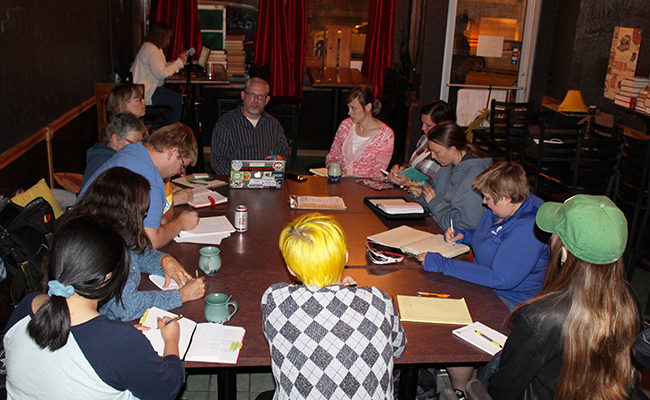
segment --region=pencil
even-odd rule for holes
[[[180,319],[184,317],[183,316],[182,314],[180,315],[178,315],[174,317],[165,323],[164,326],[166,326],[170,324],[172,322]]]
[[[450,294],[438,293],[427,292],[421,291],[419,291],[417,292],[418,296],[426,296],[431,297],[446,298],[450,297]]]

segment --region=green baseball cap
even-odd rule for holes
[[[536,216],[536,222],[541,230],[551,233],[557,233],[565,246],[573,255],[585,261],[595,264],[606,264],[614,262],[623,255],[626,245],[628,235],[626,218],[621,210],[606,196],[577,195],[567,199],[564,203],[548,202],[542,205],[539,209]]]

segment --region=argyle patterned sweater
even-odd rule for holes
[[[407,340],[397,312],[389,296],[375,287],[354,287],[335,285],[319,289],[311,289],[301,284],[277,283],[268,288],[262,296],[263,329],[270,348],[273,373],[276,385],[274,399],[393,399],[393,359],[401,356],[406,346]]]

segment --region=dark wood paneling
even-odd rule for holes
[[[13,28],[0,34],[0,53],[2,57],[0,64],[0,108],[0,153],[5,151],[93,95],[93,82],[109,79],[111,70],[109,36],[109,4],[117,8],[118,1],[102,0],[85,1],[67,0],[3,0],[0,9],[0,17],[6,18],[8,8],[18,8]]]

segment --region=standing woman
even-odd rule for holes
[[[451,121],[456,122],[456,114],[453,108],[449,104],[442,100],[434,100],[425,105],[421,110],[421,129],[423,134],[416,144],[416,147],[409,161],[408,167],[414,168],[428,176],[430,180],[441,166],[431,158],[427,144],[428,140],[427,135],[432,128],[441,123],[447,121]],[[392,182],[402,186],[407,186],[411,184],[410,178],[399,173],[407,168],[396,164],[391,169],[389,177]]]
[[[82,217],[69,220],[63,224],[55,235],[49,257],[49,289],[47,294],[34,293],[27,296],[14,311],[6,328],[4,339],[6,355],[8,399],[170,399],[174,399],[182,386],[184,377],[184,366],[179,357],[179,327],[177,321],[166,325],[168,318],[157,321],[165,344],[164,357],[159,357],[145,337],[133,326],[106,318],[97,311],[98,304],[112,298],[119,298],[128,273],[128,252],[123,239],[112,227],[93,217]]]
[[[133,82],[137,84],[143,84],[145,89],[144,97],[147,105],[163,105],[171,107],[171,111],[169,115],[169,123],[174,123],[180,121],[182,101],[179,93],[163,87],[164,82],[167,77],[179,71],[187,61],[187,52],[182,52],[175,61],[167,63],[163,50],[171,43],[172,30],[168,25],[162,22],[155,22],[152,26],[135,58],[131,71],[133,75]]]
[[[464,130],[454,122],[447,122],[436,125],[429,131],[427,144],[432,157],[442,167],[435,175],[423,188],[411,187],[410,192],[414,197],[416,201],[429,209],[433,218],[441,227],[445,231],[450,227],[452,218],[455,229],[475,229],[481,217],[485,211],[480,194],[473,189],[472,184],[476,176],[492,164],[492,160],[488,158],[483,158],[478,149],[467,141]]]
[[[374,117],[381,110],[381,103],[375,98],[372,88],[365,86],[354,88],[347,96],[348,113],[350,117],[346,119],[340,124],[330,150],[326,158],[326,164],[335,163],[341,164],[343,174],[365,178],[382,177],[382,170],[387,168],[393,153],[394,137],[392,129]]]
[[[489,393],[496,399],[627,399],[635,385],[631,354],[632,345],[639,330],[639,312],[628,285],[624,279],[624,263],[622,257],[627,242],[627,224],[624,214],[605,196],[576,195],[563,203],[548,202],[541,206],[536,217],[537,226],[544,231],[552,233],[548,271],[541,291],[537,296],[521,305],[512,316],[513,329],[502,351],[499,368],[489,379]]]

